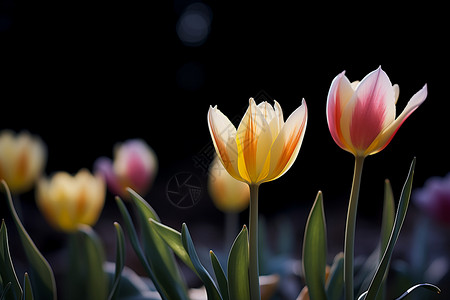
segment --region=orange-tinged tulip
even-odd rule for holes
[[[55,228],[67,232],[74,232],[80,224],[92,226],[96,223],[103,208],[106,194],[106,186],[103,178],[99,175],[93,176],[87,169],[81,169],[77,174],[73,176],[65,172],[59,172],[54,174],[51,179],[46,179],[42,178],[37,182],[36,198],[37,204],[47,221]]]
[[[336,76],[332,83],[328,94],[327,107],[327,118],[329,129],[334,140],[341,148],[357,156],[364,157],[377,153],[386,147],[402,124],[424,101],[427,96],[427,89],[426,85],[410,99],[402,113],[396,119],[396,104],[399,94],[399,85],[392,85],[386,73],[380,68],[370,73],[360,82],[350,82],[343,72]]]
[[[217,156],[216,157],[211,164],[209,171],[208,184],[208,190],[213,202],[218,209],[224,212],[231,213],[239,213],[248,207],[250,199],[250,194],[248,185],[245,183],[237,180],[230,175],[225,169]]]
[[[5,130],[0,133],[0,178],[5,180],[13,194],[25,192],[31,189],[43,171],[47,160],[47,151],[46,146],[42,140],[37,136],[33,136],[27,132],[23,132],[16,134],[9,130]]]
[[[263,102],[257,105],[251,97],[248,108],[237,129],[223,113],[216,107],[210,107],[208,114],[208,123],[213,142],[217,153],[225,169],[236,179],[252,185],[270,181],[279,178],[292,166],[297,156],[304,137],[307,121],[307,109],[305,101],[290,115],[285,123],[280,105],[275,100],[273,108],[268,102]]]

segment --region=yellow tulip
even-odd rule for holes
[[[276,179],[283,175],[292,165],[296,158],[303,140],[307,122],[307,109],[305,101],[292,113],[285,123],[280,105],[275,100],[274,107],[265,101],[256,106],[254,99],[250,98],[248,108],[237,130],[225,115],[215,107],[210,107],[208,114],[208,124],[216,152],[225,168],[234,178],[252,185],[256,185]]]
[[[38,178],[42,173],[46,163],[47,157],[47,151],[46,146],[38,136],[33,136],[27,132],[23,132],[16,134],[10,130],[5,130],[0,133],[0,178],[5,180],[13,194],[18,194],[30,190],[33,186]]]
[[[248,207],[250,199],[249,188],[247,184],[237,180],[230,175],[225,169],[217,156],[216,157],[211,164],[209,172],[208,183],[208,190],[214,204],[220,210],[227,213],[239,213]]]
[[[58,172],[50,179],[41,178],[37,183],[36,196],[37,204],[47,221],[55,228],[62,231],[69,232],[75,231],[80,224],[92,226],[96,223],[103,208],[106,194],[106,186],[103,178],[99,175],[93,176],[87,169],[81,169],[77,174],[73,176],[65,172]]]

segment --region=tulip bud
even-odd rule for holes
[[[230,175],[223,166],[218,157],[216,157],[210,165],[208,181],[208,190],[215,206],[220,210],[226,213],[239,213],[248,207],[250,199],[249,189],[248,184],[237,180]]]
[[[443,224],[450,225],[450,173],[443,177],[432,177],[427,180],[422,188],[415,190],[412,196],[414,200],[416,205],[422,209],[433,219],[437,220]]]
[[[104,178],[110,191],[124,198],[128,198],[128,194],[125,189],[129,187],[142,195],[146,194],[150,188],[156,175],[158,167],[157,157],[151,147],[141,139],[130,139],[121,144],[117,144],[114,148],[114,159],[112,160],[106,157],[99,157],[94,164],[94,172],[101,174]]]

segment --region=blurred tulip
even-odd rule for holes
[[[125,188],[130,187],[138,193],[142,195],[146,194],[150,188],[156,175],[158,167],[158,163],[156,155],[150,146],[141,139],[130,139],[121,144],[117,144],[114,148],[114,160],[104,157],[98,158],[94,164],[94,172],[102,174],[106,181],[108,188],[111,192],[125,198],[129,198]]]
[[[216,157],[211,164],[209,172],[208,185],[208,191],[216,207],[223,212],[228,213],[238,213],[244,210],[248,207],[250,199],[249,188],[247,184],[237,180],[230,175],[225,169],[217,156]]]
[[[360,82],[350,82],[342,71],[332,82],[328,95],[327,106],[327,118],[329,129],[334,140],[341,148],[357,156],[364,157],[377,153],[386,147],[402,124],[424,101],[427,96],[427,84],[410,99],[402,113],[396,119],[396,104],[399,94],[399,85],[392,85],[386,73],[380,68],[370,73]]]
[[[225,115],[215,107],[210,107],[208,114],[208,124],[216,152],[225,168],[237,180],[256,185],[276,179],[283,175],[293,164],[298,154],[305,132],[307,121],[307,108],[304,99],[301,106],[296,109],[285,122],[280,105],[275,101],[274,108],[265,101],[257,105],[251,97],[248,108],[237,130]]]
[[[432,177],[427,180],[422,188],[417,189],[413,192],[412,196],[416,205],[425,211],[431,218],[443,223],[443,224],[450,225],[450,172],[444,177]]]
[[[104,205],[106,190],[105,182],[101,176],[93,176],[87,169],[82,169],[74,176],[64,172],[59,172],[53,175],[51,179],[46,179],[42,178],[37,182],[36,198],[37,204],[46,219],[53,227],[62,231],[69,232],[75,231],[79,224],[83,224],[93,226],[97,221]]]
[[[13,194],[17,194],[25,192],[31,189],[43,171],[47,160],[47,150],[46,146],[40,137],[31,135],[27,132],[23,132],[16,134],[9,130],[5,130],[0,133],[0,178],[5,180]]]

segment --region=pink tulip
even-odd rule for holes
[[[329,129],[334,140],[341,148],[357,156],[364,157],[377,153],[386,147],[405,120],[423,103],[427,96],[427,85],[414,95],[407,104],[402,113],[396,119],[396,104],[399,94],[399,85],[392,85],[386,73],[380,68],[370,73],[360,82],[350,82],[343,72],[336,76],[332,83],[328,94],[327,107],[327,118]]]
[[[432,218],[436,220],[445,224],[450,225],[450,173],[445,177],[432,177],[427,180],[422,188],[415,190],[412,196],[414,200],[416,205],[422,209]]]
[[[155,153],[143,140],[137,139],[133,139],[124,142],[123,144],[116,145],[114,149],[114,160],[104,157],[98,158],[94,164],[94,171],[102,174],[105,179],[109,190],[113,193],[122,197],[127,198],[126,188],[130,187],[138,193],[143,194],[147,193],[152,184],[157,171],[158,163]]]

